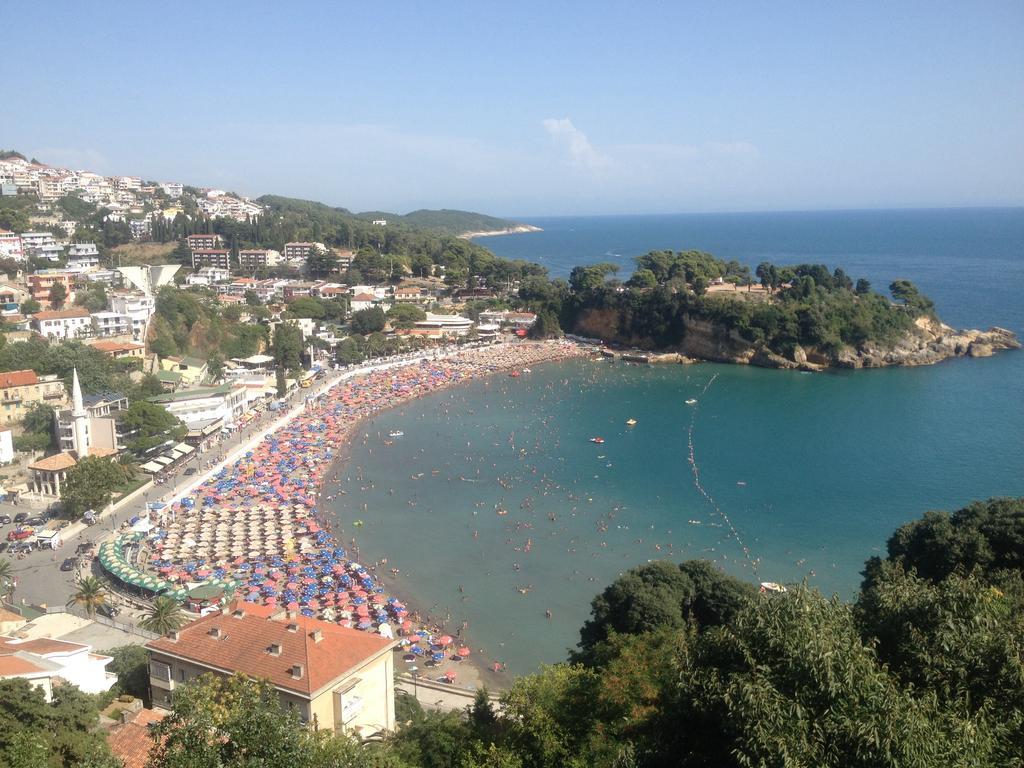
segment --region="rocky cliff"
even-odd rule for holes
[[[820,370],[828,368],[873,368],[902,365],[907,366],[930,365],[949,358],[962,356],[987,357],[1000,350],[1018,349],[1022,346],[1014,333],[995,326],[986,331],[972,330],[957,330],[933,319],[923,317],[891,348],[868,343],[859,348],[844,347],[838,353],[814,348],[797,346],[785,356],[772,351],[763,344],[749,342],[734,331],[706,320],[684,317],[685,331],[682,342],[673,349],[664,351],[677,353],[688,358],[775,368],[806,370]],[[587,310],[577,321],[577,331],[584,335],[603,339],[607,342],[643,349],[651,349],[642,339],[620,338],[617,312],[611,310]]]

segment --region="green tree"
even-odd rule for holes
[[[865,295],[870,293],[872,289],[870,281],[864,278],[861,278],[856,281],[855,292],[858,295]]]
[[[55,409],[47,403],[37,402],[31,405],[27,410],[23,419],[23,426],[27,432],[43,433],[46,434],[54,432],[55,416]]]
[[[170,413],[161,405],[143,400],[133,401],[121,417],[122,425],[133,435],[126,447],[137,456],[168,440],[181,441],[187,432],[187,427],[176,417]]]
[[[262,302],[256,292],[250,289],[244,292],[244,298],[247,305],[251,307],[262,306]]]
[[[55,441],[53,434],[31,432],[27,432],[13,437],[13,446],[15,450],[20,452],[29,453],[44,451],[52,447]]]
[[[88,288],[84,288],[77,291],[75,297],[74,305],[86,307],[92,313],[103,311],[107,309],[108,299],[104,285],[101,283],[95,282],[89,284]]]
[[[628,287],[643,289],[654,288],[658,283],[657,279],[653,271],[649,269],[643,268],[636,270],[627,283]]]
[[[41,310],[41,305],[37,300],[29,298],[22,302],[20,306],[20,312],[24,315],[29,315],[37,313]]]
[[[112,768],[117,765],[112,758],[99,725],[99,714],[95,699],[69,684],[54,686],[52,702],[46,702],[43,690],[23,678],[0,679],[0,765],[16,768]]]
[[[61,489],[62,516],[73,520],[89,509],[101,510],[110,503],[113,490],[122,484],[124,476],[121,470],[106,457],[86,456],[69,469]]]
[[[387,317],[394,328],[398,328],[405,329],[414,327],[415,323],[426,319],[426,312],[421,308],[413,304],[405,304],[395,303],[387,313]]]
[[[90,619],[94,616],[97,610],[107,603],[109,595],[106,584],[100,579],[90,576],[78,578],[76,590],[68,601],[67,605],[79,605],[85,610]]]
[[[133,696],[147,702],[149,698],[149,653],[142,645],[130,644],[103,651],[104,655],[112,656],[112,660],[106,670],[117,676],[117,692]]]
[[[179,603],[171,597],[159,596],[152,601],[151,606],[144,618],[138,623],[142,628],[161,635],[181,628],[187,621]]]
[[[326,312],[322,303],[319,299],[312,297],[299,297],[288,304],[288,309],[296,318],[310,318],[316,320],[324,319]]]
[[[54,309],[61,309],[66,301],[68,294],[66,287],[61,283],[55,283],[50,287],[49,292],[48,299],[50,307]]]
[[[302,366],[301,358],[303,350],[303,342],[301,329],[294,322],[283,322],[275,326],[273,337],[273,354],[278,367],[285,370],[300,370]]]
[[[687,561],[677,565],[665,560],[657,560],[632,569],[617,579],[591,602],[591,616],[581,630],[580,652],[575,658],[586,663],[595,647],[615,634],[638,634],[667,628],[680,630],[692,623],[699,627],[717,626],[727,623],[756,595],[753,586],[725,574],[708,561]]]
[[[618,265],[611,263],[601,263],[593,265],[574,267],[570,273],[569,285],[575,293],[587,293],[603,287],[608,276],[617,273],[619,269]]]
[[[365,335],[384,330],[386,322],[385,313],[380,307],[373,307],[353,313],[350,322],[350,328],[353,333],[357,333],[361,335]]]
[[[11,561],[3,558],[0,562],[0,596],[10,602],[15,588],[14,586],[16,579]]]

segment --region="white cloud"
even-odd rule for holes
[[[565,151],[567,162],[572,166],[580,169],[593,171],[608,167],[611,163],[611,159],[596,150],[587,137],[580,129],[576,128],[569,118],[547,118],[542,123],[544,129],[560,148]]]

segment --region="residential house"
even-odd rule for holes
[[[371,308],[378,305],[381,300],[376,296],[370,293],[358,293],[353,296],[350,302],[350,311],[356,312]]]
[[[166,714],[163,710],[141,709],[133,711],[127,708],[120,711],[122,720],[111,727],[106,737],[109,748],[124,768],[145,768],[149,763],[149,754],[154,744],[151,732],[152,726],[161,721]]]
[[[151,230],[151,220],[147,218],[140,219],[132,219],[128,222],[132,237],[135,239],[140,239],[150,234]]]
[[[222,239],[220,235],[214,234],[194,234],[186,237],[187,244],[190,250],[199,250],[218,249],[222,244]]]
[[[181,197],[183,193],[183,186],[181,183],[171,182],[165,182],[160,184],[160,188],[163,190],[164,194],[173,199],[176,199]]]
[[[102,338],[114,336],[132,336],[133,332],[132,318],[127,314],[109,311],[91,313],[91,319],[94,335]]]
[[[11,231],[0,228],[0,258],[18,261],[24,261],[25,258],[21,236]]]
[[[218,283],[225,282],[230,279],[230,270],[218,267],[202,267],[198,271],[188,275],[185,281],[188,286],[210,286]]]
[[[495,324],[507,326],[517,330],[524,329],[528,329],[536,320],[536,314],[527,312],[516,312],[500,310],[482,311],[479,315],[479,322],[486,324]]]
[[[9,283],[0,283],[0,315],[11,316],[19,314],[20,310],[20,306],[28,297],[28,293],[20,287]]]
[[[117,676],[107,671],[106,667],[112,662],[112,657],[93,653],[90,645],[48,638],[24,639],[3,635],[0,639],[0,678],[20,678],[28,680],[36,687],[42,689],[47,702],[52,701],[54,688],[61,680],[74,685],[87,694],[98,694],[109,690],[117,680]]]
[[[73,243],[68,246],[67,263],[67,269],[73,271],[81,273],[99,267],[99,253],[95,243]]]
[[[34,232],[23,232],[20,237],[22,247],[27,254],[34,255],[37,250],[45,246],[49,246],[56,245],[56,240],[51,232]]]
[[[314,291],[318,286],[317,283],[293,281],[289,281],[282,291],[282,295],[285,302],[290,302],[296,298],[312,296]]]
[[[36,312],[32,317],[32,327],[42,336],[49,339],[71,339],[91,337],[93,333],[92,317],[86,307],[71,307],[66,309]]]
[[[14,461],[13,434],[11,429],[0,430],[0,465],[8,465]],[[3,632],[2,628],[0,628],[0,632]]]
[[[335,251],[335,254],[337,258],[339,270],[343,272],[350,269],[357,253],[351,250],[343,249]]]
[[[189,356],[170,356],[160,360],[160,370],[179,372],[182,376],[182,383],[186,386],[195,386],[201,384],[207,375],[207,363],[200,358]]]
[[[26,411],[35,403],[40,402],[55,406],[66,402],[67,395],[64,385],[55,374],[40,377],[32,369],[0,373],[0,403],[3,407],[0,411],[0,422],[7,424],[21,421]]]
[[[428,290],[419,286],[400,286],[395,289],[394,296],[395,303],[407,303],[421,305],[429,305],[434,299]]]
[[[240,268],[247,271],[252,271],[271,268],[280,264],[281,260],[281,253],[275,250],[261,249],[246,249],[239,251],[238,258]]]
[[[175,632],[145,644],[150,654],[149,672],[154,708],[170,709],[176,687],[206,673],[225,676],[237,673],[268,681],[278,693],[282,707],[292,711],[313,727],[364,736],[395,728],[393,652],[396,641],[272,607],[236,601],[222,613],[212,613]]]
[[[147,398],[151,402],[158,403],[191,428],[205,424],[218,423],[223,427],[233,427],[244,412],[246,401],[246,386],[237,384],[226,384],[216,387],[186,389]]]
[[[200,250],[193,250],[191,255],[193,268],[198,269],[202,267],[216,267],[225,270],[230,270],[230,251],[226,249],[202,249]]]
[[[73,283],[75,274],[66,270],[54,269],[43,269],[27,276],[29,291],[33,299],[48,307],[50,303],[50,291],[54,286],[59,284],[64,286],[66,293],[65,301],[69,303],[74,300]]]
[[[131,342],[126,342],[107,340],[98,340],[96,341],[88,342],[88,345],[115,359],[131,358],[144,359],[145,355],[145,345]]]

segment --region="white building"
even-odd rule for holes
[[[435,331],[442,336],[464,336],[469,332],[473,324],[471,319],[455,315],[441,315],[428,312],[425,320],[418,321],[414,324],[419,329]]]
[[[181,197],[183,193],[183,186],[181,183],[171,182],[165,182],[160,184],[160,187],[167,196],[173,199]]]
[[[5,465],[10,464],[14,459],[14,454],[12,432],[10,429],[0,430],[0,464]]]
[[[111,311],[92,312],[91,319],[95,336],[102,338],[114,336],[132,336],[134,327],[132,318],[127,314]]]
[[[83,307],[72,307],[67,309],[36,312],[32,317],[32,327],[42,336],[49,339],[66,339],[85,338],[92,335],[92,321],[89,311]]]
[[[73,243],[68,246],[67,265],[67,270],[80,273],[98,268],[99,264],[99,255],[97,247],[94,243]]]
[[[55,683],[58,679],[74,685],[85,693],[96,694],[109,690],[117,680],[116,676],[105,669],[112,662],[112,657],[93,653],[90,645],[48,638],[20,639],[8,636],[0,636],[0,678],[21,678],[29,680],[33,685],[43,690],[47,702],[52,700]]]
[[[191,428],[219,421],[225,427],[232,428],[244,412],[247,396],[245,386],[240,384],[225,384],[218,387],[213,387],[189,389],[155,396],[147,399],[163,406],[171,413]]]
[[[228,281],[230,278],[230,270],[218,267],[203,267],[196,272],[188,275],[185,281],[188,286],[209,286],[214,284]]]
[[[129,316],[132,323],[132,333],[137,338],[142,338],[149,320],[155,311],[155,300],[153,296],[140,293],[128,292],[109,293],[108,303],[111,311]]]
[[[52,233],[48,232],[25,232],[21,234],[21,243],[24,250],[33,250],[47,246],[57,245],[55,239]]]
[[[23,261],[25,257],[23,251],[22,238],[14,232],[0,228],[0,258],[11,259],[18,261]]]

